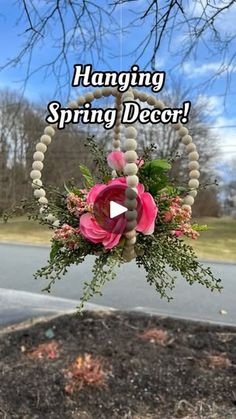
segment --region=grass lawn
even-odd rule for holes
[[[211,260],[236,262],[236,220],[224,217],[225,218],[205,218],[197,220],[199,224],[208,224],[208,231],[202,231],[199,239],[190,241],[196,252],[200,258]],[[10,220],[6,225],[0,221],[0,241],[11,242],[21,242],[39,244],[49,244],[52,232],[45,227],[40,225],[36,222],[27,220],[24,216]]]
[[[18,218],[9,219],[8,223],[3,223],[1,219],[0,224],[0,242],[15,242],[39,244],[49,244],[52,233],[53,232],[46,227],[47,226],[43,226],[34,221],[28,220],[27,217],[16,217]]]
[[[236,262],[236,220],[229,217],[225,217],[221,218],[203,218],[196,221],[200,224],[206,224],[209,230],[200,232],[200,237],[196,240],[191,240],[191,244],[199,257],[210,260]]]

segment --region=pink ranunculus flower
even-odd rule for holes
[[[88,214],[83,214],[80,218],[80,231],[83,236],[90,241],[94,243],[102,243],[106,249],[110,249],[116,246],[119,242],[122,234],[117,234],[110,232],[104,230],[98,223],[95,218],[91,213],[86,213]],[[155,220],[157,215],[158,209],[152,196],[148,193],[144,191],[144,186],[140,183],[137,188],[139,197],[142,205],[142,214],[140,219],[136,227],[136,230],[146,235],[149,235],[153,233],[155,226]],[[98,195],[101,191],[109,186],[122,185],[126,185],[127,183],[126,178],[122,177],[111,180],[108,183],[108,185],[98,184],[92,187],[87,197],[87,203],[93,205]],[[117,219],[117,224],[119,221]]]
[[[118,172],[123,172],[125,164],[125,160],[124,153],[120,151],[113,151],[108,155],[107,160],[109,167]]]

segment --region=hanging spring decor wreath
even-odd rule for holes
[[[95,294],[100,293],[105,282],[115,277],[117,267],[123,263],[135,260],[138,266],[144,268],[147,280],[162,297],[171,298],[167,291],[173,289],[175,281],[175,272],[179,272],[190,285],[197,282],[211,289],[221,290],[220,279],[215,279],[210,269],[203,266],[197,259],[185,236],[195,239],[199,236],[198,230],[205,228],[191,223],[191,211],[199,185],[199,156],[188,129],[179,122],[171,125],[177,132],[188,154],[189,181],[187,187],[174,185],[168,176],[168,172],[171,168],[171,163],[166,160],[151,160],[152,147],[145,149],[143,156],[137,156],[138,140],[138,133],[136,128],[130,124],[124,127],[125,142],[121,145],[121,115],[123,103],[127,101],[139,101],[161,110],[165,108],[165,104],[154,96],[141,91],[131,89],[122,94],[116,88],[104,88],[86,94],[67,106],[72,109],[101,98],[111,95],[115,97],[115,106],[117,110],[117,116],[114,128],[113,151],[104,157],[103,153],[92,138],[88,139],[88,145],[98,169],[99,183],[95,180],[88,168],[82,165],[80,167],[84,182],[82,189],[73,184],[66,185],[64,192],[50,191],[50,200],[46,196],[46,191],[41,179],[44,156],[56,132],[56,127],[52,125],[47,126],[36,147],[31,174],[32,184],[39,212],[37,219],[54,229],[48,265],[42,268],[36,273],[36,277],[45,277],[51,281],[44,290],[50,291],[51,286],[56,280],[66,273],[69,266],[82,263],[87,255],[96,256],[93,268],[93,276],[90,283],[85,282],[79,310]],[[108,214],[112,204],[119,214]]]

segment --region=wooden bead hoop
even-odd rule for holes
[[[123,256],[126,260],[130,260],[136,257],[134,246],[136,242],[136,221],[134,209],[136,206],[137,188],[139,180],[137,176],[138,172],[136,148],[137,148],[137,130],[132,124],[127,124],[125,131],[125,162],[124,173],[127,179],[126,199],[125,204],[128,209],[126,213],[128,230],[125,234],[125,240]],[[91,102],[102,97],[116,96],[115,105],[117,112],[116,122],[114,127],[113,150],[116,151],[120,150],[121,142],[121,121],[122,103],[126,101],[133,101],[137,100],[147,103],[154,108],[162,110],[166,107],[163,102],[159,100],[154,96],[135,89],[131,89],[122,94],[116,88],[109,88],[98,89],[93,92],[89,92],[82,96],[78,97],[77,101],[69,102],[68,108],[77,108],[87,102]],[[41,205],[40,214],[46,213],[45,219],[55,227],[60,226],[60,221],[55,218],[52,214],[46,212],[48,201],[46,197],[46,193],[42,186],[41,175],[43,168],[44,155],[54,136],[56,127],[55,125],[49,125],[44,130],[44,134],[41,136],[40,141],[36,146],[36,150],[33,156],[34,161],[30,175],[35,196]],[[199,184],[198,180],[200,175],[198,161],[199,157],[198,153],[187,128],[179,122],[171,125],[179,134],[188,154],[189,160],[188,168],[190,168],[188,185],[190,189],[188,195],[184,198],[182,207],[191,211],[191,208],[194,203],[194,198],[196,197]],[[113,169],[112,174],[113,179],[117,176],[116,172]]]

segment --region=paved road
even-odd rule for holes
[[[236,325],[236,264],[209,263],[216,276],[223,279],[224,290],[221,294],[213,293],[199,285],[189,286],[180,276],[173,294],[174,300],[169,303],[159,298],[154,289],[146,283],[144,272],[136,267],[135,263],[129,263],[120,268],[117,279],[104,287],[103,297],[93,297],[92,303],[99,304],[125,310],[135,310],[143,308],[148,311],[166,315],[171,315],[185,318],[223,322]],[[46,284],[46,280],[33,280],[33,273],[40,267],[45,264],[48,256],[49,249],[45,247],[7,244],[0,244],[0,288],[25,291],[42,294],[41,290]],[[93,257],[88,257],[82,266],[71,268],[67,276],[57,283],[53,289],[52,295],[66,299],[79,300],[83,282],[90,278]],[[223,317],[219,311],[222,309],[228,312]],[[0,318],[4,315],[0,307]]]

